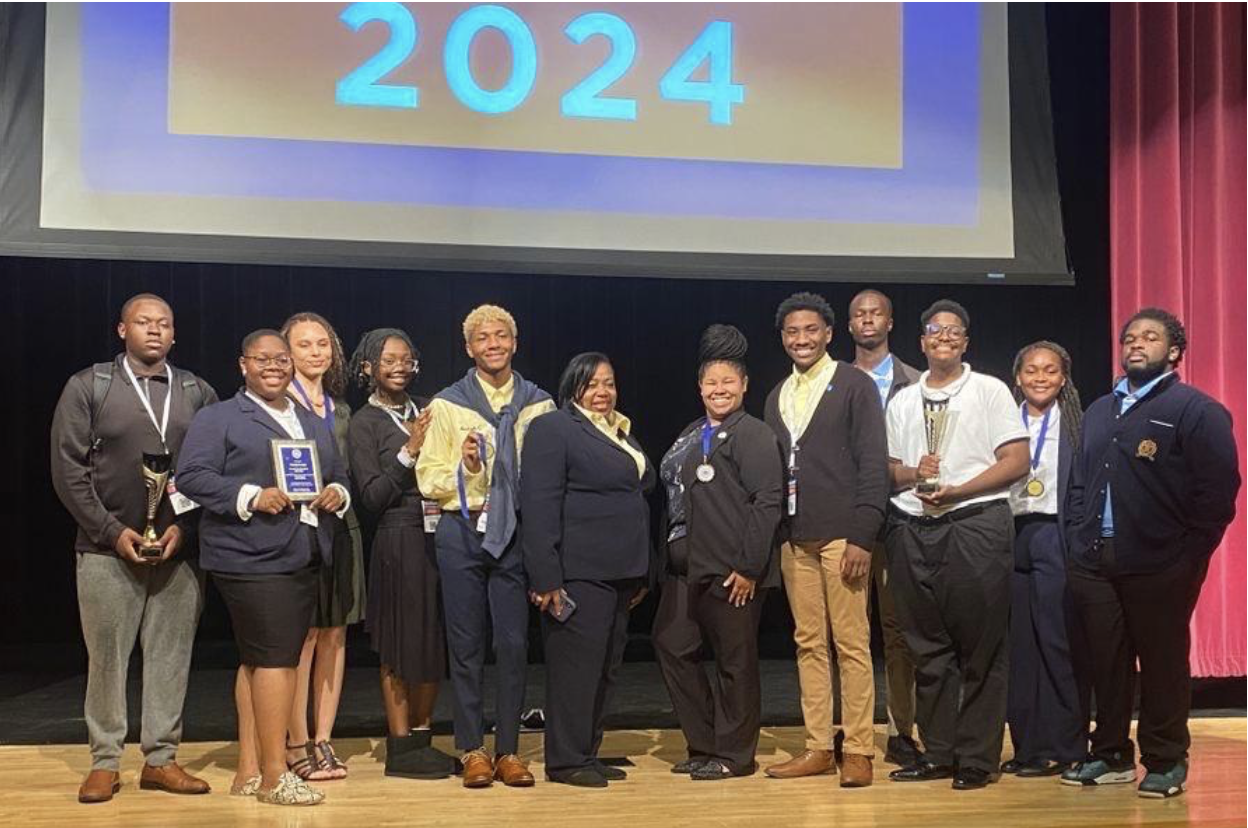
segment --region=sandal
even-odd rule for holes
[[[324,793],[307,785],[304,781],[291,772],[287,772],[281,776],[277,785],[271,789],[259,788],[255,795],[257,800],[263,803],[288,806],[309,806],[321,803],[325,798]]]
[[[322,764],[317,755],[315,745],[311,740],[302,745],[286,745],[287,751],[296,751],[303,750],[305,755],[293,761],[287,761],[288,770],[304,781],[325,781],[334,777],[327,775],[329,771]]]
[[[255,795],[261,786],[262,776],[258,774],[249,778],[241,784],[235,783],[231,785],[229,793],[232,796],[238,796],[243,797]]]
[[[331,743],[327,739],[316,743],[315,747],[320,751],[322,769],[331,774],[328,778],[334,780],[348,778],[348,769],[346,763],[338,758]]]

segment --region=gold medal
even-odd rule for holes
[[[1025,490],[1026,494],[1031,497],[1039,497],[1043,495],[1045,491],[1045,485],[1037,478],[1032,478],[1026,483]]]
[[[1158,451],[1158,445],[1151,439],[1144,439],[1138,444],[1136,457],[1153,461]]]

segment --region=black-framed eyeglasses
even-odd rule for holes
[[[243,359],[252,361],[258,368],[263,369],[267,368],[271,365],[281,368],[288,368],[292,363],[291,357],[285,354],[272,357],[264,355],[256,356],[244,356]]]
[[[964,326],[958,325],[942,325],[935,323],[929,323],[923,326],[923,331],[926,336],[937,337],[943,334],[950,340],[959,340],[965,337],[967,330]]]

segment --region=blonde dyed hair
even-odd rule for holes
[[[518,336],[517,326],[513,316],[506,310],[498,305],[484,304],[473,309],[466,317],[463,323],[463,333],[465,342],[470,342],[473,334],[477,328],[484,324],[491,323],[502,323],[507,327],[514,338]]]

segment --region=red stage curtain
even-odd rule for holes
[[[1189,346],[1181,368],[1183,378],[1221,401],[1233,413],[1242,473],[1245,467],[1245,134],[1245,6],[1241,4],[1115,3],[1111,5],[1111,288],[1114,331],[1141,306],[1162,306],[1177,314],[1186,324]],[[1192,669],[1196,676],[1246,675],[1245,548],[1245,491],[1240,489],[1237,516],[1212,562],[1193,624]]]

